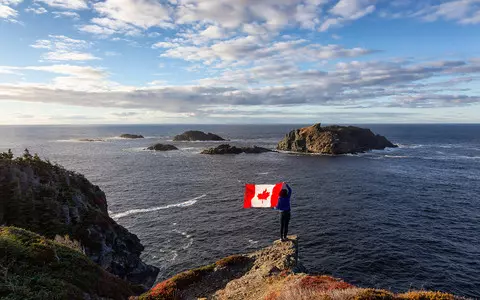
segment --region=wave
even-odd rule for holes
[[[202,194],[204,195],[199,196],[187,201],[175,204],[171,204],[163,206],[154,207],[143,209],[135,209],[129,210],[125,212],[115,214],[111,216],[113,219],[117,219],[128,216],[134,214],[145,213],[150,212],[167,209],[177,207],[187,207],[193,205],[200,199],[206,197],[206,194]]]

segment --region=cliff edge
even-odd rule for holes
[[[289,235],[289,240],[285,242],[278,240],[270,246],[249,254],[235,255],[222,259],[210,265],[186,271],[157,284],[154,288],[138,297],[131,297],[132,300],[188,300],[192,299],[237,300],[310,300],[314,299],[355,300],[398,300],[416,299],[421,300],[446,300],[463,299],[447,293],[423,291],[416,291],[400,294],[395,294],[387,290],[359,288],[336,278],[326,275],[310,275],[298,259],[298,237]]]

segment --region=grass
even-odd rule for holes
[[[85,299],[85,294],[101,297],[116,299],[125,299],[134,294],[130,285],[121,279],[108,273],[93,262],[81,252],[26,230],[18,228],[0,226],[0,298],[11,300],[48,299]]]
[[[138,298],[141,300],[173,300],[180,299],[180,292],[191,285],[199,282],[207,275],[218,269],[222,269],[224,268],[244,265],[249,263],[251,259],[242,255],[233,255],[219,260],[215,263],[190,270],[185,271],[176,275],[171,278],[159,283],[149,291]]]

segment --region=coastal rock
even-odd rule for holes
[[[143,135],[131,134],[121,134],[120,136],[121,138],[130,139],[141,139],[145,137]]]
[[[167,151],[178,150],[178,148],[173,145],[167,144],[161,144],[160,143],[147,147],[147,150],[162,151]]]
[[[83,175],[67,170],[60,166],[30,155],[27,151],[24,156],[14,159],[10,155],[4,154],[0,157],[0,210],[5,211],[0,216],[0,224],[23,228],[50,238],[67,235],[80,242],[89,258],[109,272],[135,284],[140,284],[149,288],[154,282],[159,271],[156,267],[147,265],[140,259],[140,255],[144,248],[136,235],[131,233],[109,217],[105,193],[97,186],[90,183]]]
[[[395,299],[446,299],[450,300],[463,299],[447,293],[423,291],[412,291],[402,294],[397,294],[384,290],[356,287],[340,279],[325,275],[309,275],[299,259],[299,242],[297,236],[288,236],[287,242],[278,240],[270,246],[248,254],[233,255],[222,259],[212,264],[183,272],[157,284],[154,288],[138,297],[134,297],[130,299],[177,299],[181,300],[194,299],[238,300],[265,299],[294,300],[317,299],[366,299],[390,300]]]
[[[201,131],[197,131],[193,130],[191,131],[187,131],[179,135],[177,135],[172,139],[175,141],[221,141],[226,140],[221,137],[215,134],[211,133],[205,133]]]
[[[203,150],[200,154],[211,154],[209,155],[218,154],[230,154],[251,153],[257,154],[259,153],[272,152],[272,150],[260,147],[255,146],[251,147],[240,147],[232,146],[228,144],[223,144],[216,147]]]
[[[383,136],[374,134],[371,130],[352,126],[337,126],[337,125],[322,127],[319,123],[314,125],[294,130],[287,134],[284,139],[279,142],[277,146],[277,150],[310,153],[333,154],[359,153],[371,150],[382,150],[388,147],[397,147]]]

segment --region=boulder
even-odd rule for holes
[[[284,139],[279,142],[277,146],[277,150],[306,153],[337,154],[359,153],[371,150],[382,150],[388,147],[397,147],[383,136],[374,134],[370,129],[361,128],[353,126],[340,126],[336,125],[323,127],[319,123],[314,125],[294,130],[287,134]]]
[[[86,255],[94,262],[107,271],[119,277],[132,283],[142,285],[147,288],[155,282],[159,268],[146,264],[139,258],[144,248],[137,236],[118,224],[109,216],[105,193],[97,186],[92,184],[81,174],[67,170],[60,166],[30,155],[27,151],[24,156],[14,159],[6,155],[0,155],[0,207],[4,212],[0,217],[0,224],[23,228],[52,239],[57,235],[62,236],[66,235],[75,240],[80,242]]]
[[[192,130],[194,131],[187,131],[179,135],[177,135],[172,139],[175,141],[223,141],[226,140],[216,134],[210,133],[205,133],[201,131],[196,131]]]
[[[120,136],[121,138],[130,139],[139,139],[144,138],[144,136],[135,134],[121,134]]]
[[[161,151],[165,151],[178,150],[178,148],[173,145],[167,144],[161,144],[159,143],[148,147],[147,150]]]
[[[223,144],[216,147],[203,150],[200,154],[230,154],[251,153],[259,153],[270,152],[273,151],[265,148],[255,146],[251,147],[240,147],[232,146],[228,144]]]

